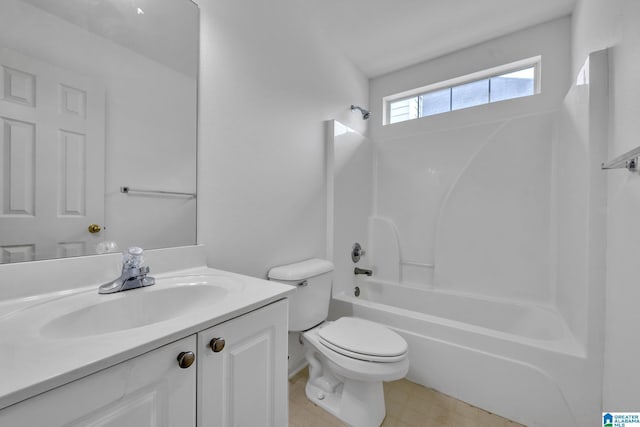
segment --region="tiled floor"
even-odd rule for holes
[[[432,390],[403,379],[398,381],[385,383],[384,388],[387,414],[382,426],[391,427],[516,427],[521,425]],[[306,368],[289,381],[289,427],[323,427],[346,426],[345,424],[311,402],[306,398],[304,389],[308,374]]]

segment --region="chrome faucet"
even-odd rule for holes
[[[355,267],[354,270],[354,274],[357,275],[363,274],[367,276],[372,276],[373,272],[372,270]]]
[[[127,252],[123,254],[123,265],[120,277],[113,281],[99,286],[99,294],[109,294],[148,286],[155,285],[155,279],[147,275],[150,270],[148,266],[143,266],[143,249],[138,247],[130,247]]]

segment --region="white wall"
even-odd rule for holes
[[[0,44],[36,58],[96,80],[106,88],[106,128],[105,239],[116,241],[121,249],[134,245],[150,248],[187,245],[195,243],[195,200],[182,198],[137,197],[120,194],[119,187],[126,185],[133,187],[175,191],[195,192],[195,139],[196,135],[195,110],[196,85],[194,79],[34,7],[15,0],[5,0],[0,15]]]
[[[267,2],[235,2],[216,0],[200,0],[201,16],[201,50],[199,119],[198,242],[206,245],[209,265],[264,278],[270,267],[313,257],[324,257],[326,248],[325,147],[325,120],[336,119],[363,133],[365,126],[359,115],[348,110],[351,104],[368,105],[368,81],[360,72],[308,28],[303,10],[297,1],[279,0]]]
[[[640,379],[640,342],[636,338],[640,317],[638,306],[640,299],[640,288],[635,278],[638,268],[638,247],[640,243],[640,229],[637,225],[637,220],[640,216],[640,175],[622,170],[606,171],[608,183],[607,218],[607,247],[605,349],[603,397],[603,411],[637,411],[640,406],[640,396],[636,385]],[[573,56],[573,74],[575,75],[589,52],[609,47],[610,83],[610,114],[609,157],[613,157],[638,146],[640,131],[640,79],[640,3],[633,0],[617,0],[606,2],[595,0],[580,0],[574,13]]]

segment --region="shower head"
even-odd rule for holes
[[[351,111],[359,110],[362,114],[363,121],[369,119],[370,115],[370,111],[358,106],[352,105],[351,106]]]

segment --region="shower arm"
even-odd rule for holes
[[[363,120],[367,120],[370,116],[370,111],[358,106],[352,104],[350,107],[351,111],[355,111],[358,110],[361,112]]]

